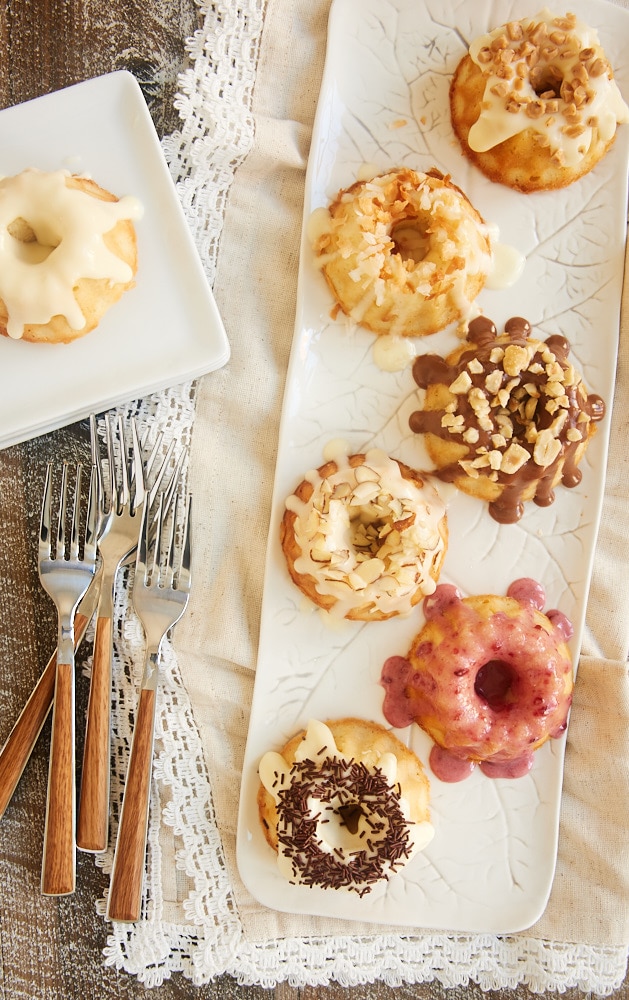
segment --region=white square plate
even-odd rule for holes
[[[136,224],[139,263],[136,286],[106,313],[96,330],[67,345],[33,344],[0,336],[0,448],[49,431],[115,405],[182,382],[223,366],[229,358],[229,345],[221,319],[189,229],[139,85],[132,75],[122,70],[84,82],[0,112],[0,175],[11,176],[31,166],[45,171],[64,170],[87,175],[118,196],[133,195],[143,204],[144,215]]]
[[[450,128],[448,90],[454,69],[473,38],[510,19],[533,15],[539,8],[529,0],[334,0],[330,17],[327,58],[312,143],[306,187],[296,327],[281,428],[267,562],[257,674],[243,774],[237,860],[244,883],[258,900],[274,909],[387,924],[471,932],[506,933],[530,927],[545,909],[555,870],[565,739],[551,740],[537,752],[530,774],[517,780],[487,779],[479,770],[460,784],[442,783],[430,773],[435,839],[404,869],[366,895],[288,884],[277,871],[276,856],[264,840],[256,810],[257,764],[265,750],[278,749],[310,720],[358,716],[388,725],[382,713],[381,667],[389,655],[405,655],[425,619],[419,608],[410,618],[332,627],[312,611],[288,576],[278,537],[284,502],[309,469],[319,466],[329,439],[344,439],[355,452],[378,446],[413,467],[426,468],[420,439],[409,431],[408,416],[417,406],[417,389],[410,370],[386,374],[372,360],[373,334],[329,317],[333,302],[321,272],[315,267],[306,229],[311,213],[353,182],[365,164],[382,171],[405,165],[423,171],[435,166],[461,187],[488,222],[498,224],[502,242],[516,246],[527,259],[522,277],[510,290],[483,290],[478,303],[501,331],[509,316],[526,316],[539,340],[563,332],[589,390],[603,396],[608,409],[582,463],[583,480],[576,489],[557,488],[555,502],[545,509],[530,503],[518,524],[498,525],[481,501],[448,491],[449,545],[440,582],[455,584],[463,594],[504,593],[515,578],[529,576],[544,584],[547,609],[560,608],[573,622],[572,654],[578,660],[603,491],[617,349],[625,246],[629,125],[622,125],[610,154],[586,177],[562,191],[524,195],[487,180],[465,160]],[[557,0],[554,11],[571,10],[597,29],[625,98],[629,98],[629,13],[603,0]],[[415,342],[417,352],[447,353],[459,342],[453,329]],[[416,725],[395,732],[428,765],[431,741]]]

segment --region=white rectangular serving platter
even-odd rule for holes
[[[524,274],[511,289],[482,292],[478,303],[501,330],[509,316],[526,316],[539,340],[563,332],[589,389],[605,399],[608,411],[582,463],[583,480],[577,489],[557,488],[555,504],[543,509],[530,503],[519,523],[501,526],[492,520],[483,502],[447,490],[450,541],[441,581],[455,584],[464,594],[503,593],[514,579],[529,575],[545,586],[548,608],[560,608],[575,624],[571,647],[576,665],[581,644],[591,569],[602,503],[618,341],[626,230],[629,125],[620,127],[614,148],[590,175],[560,192],[523,195],[487,180],[462,157],[449,123],[448,90],[453,71],[473,38],[513,18],[536,14],[538,8],[530,2],[447,0],[334,0],[329,23],[328,50],[307,173],[296,326],[282,418],[268,549],[257,674],[243,774],[238,833],[238,865],[244,882],[257,901],[277,910],[397,926],[471,932],[509,933],[532,926],[545,909],[555,871],[565,739],[552,740],[537,752],[530,775],[516,780],[490,780],[477,771],[461,784],[443,784],[430,773],[434,840],[407,868],[365,896],[287,884],[277,872],[275,853],[265,844],[256,813],[257,765],[265,750],[278,749],[311,718],[328,719],[354,715],[388,725],[382,714],[381,668],[388,655],[404,655],[423,622],[423,614],[382,623],[329,625],[319,612],[310,610],[289,578],[279,544],[279,525],[286,500],[309,469],[322,464],[324,447],[332,438],[345,440],[353,452],[377,445],[412,466],[426,468],[420,440],[408,430],[408,416],[416,406],[416,388],[409,369],[389,375],[372,363],[373,334],[330,318],[331,297],[314,261],[306,232],[309,215],[354,181],[366,163],[381,172],[403,164],[423,171],[435,166],[452,177],[488,222],[499,225],[501,240],[526,255]],[[603,0],[554,4],[557,14],[571,10],[597,29],[625,98],[629,98],[629,13]],[[417,352],[446,353],[458,343],[453,329],[416,342]],[[427,764],[431,742],[416,726],[394,732]]]
[[[135,287],[105,314],[97,329],[68,345],[35,344],[0,337],[0,447],[9,446],[118,404],[191,379],[225,365],[230,355],[228,340],[139,85],[129,72],[119,71],[86,81],[0,112],[0,176],[12,176],[31,166],[48,172],[63,169],[88,176],[118,196],[133,195],[143,204],[143,216],[136,224],[139,263]]]

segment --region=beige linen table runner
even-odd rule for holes
[[[176,693],[163,696],[193,745],[175,753],[180,762],[188,752],[193,765],[173,775],[159,757],[152,829],[149,909],[145,920],[133,929],[114,928],[106,958],[152,983],[178,968],[200,983],[226,970],[244,982],[356,983],[381,977],[394,984],[439,978],[447,986],[473,979],[488,989],[527,983],[536,990],[574,986],[606,994],[623,980],[629,940],[629,574],[627,570],[629,467],[626,445],[629,422],[629,289],[624,294],[622,333],[605,500],[568,741],[557,871],[548,908],[529,931],[507,937],[434,933],[283,914],[260,907],[241,884],[234,856],[240,778],[255,671],[265,553],[282,397],[293,331],[305,172],[325,50],[329,0],[271,0],[236,4],[223,0],[206,8],[204,28],[191,43],[192,68],[181,83],[182,130],[164,145],[231,341],[232,358],[226,367],[189,388],[194,412],[189,478],[194,497],[194,587],[189,611],[176,630],[167,675]],[[184,776],[188,812],[177,810]]]

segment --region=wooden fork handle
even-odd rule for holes
[[[75,891],[75,774],[74,741],[75,737],[74,716],[74,664],[57,664],[52,723],[49,771],[41,887],[44,895],[65,895]]]
[[[126,781],[107,907],[107,918],[116,921],[138,921],[140,914],[142,890],[145,866],[147,832],[152,766],[156,691],[152,688],[142,688],[135,723],[132,747]]]
[[[85,736],[79,810],[77,825],[77,848],[90,852],[104,852],[108,843],[110,775],[110,725],[112,673],[112,643],[113,623],[111,617],[98,617],[96,623],[92,670]]]
[[[0,752],[0,820],[4,814],[33,750],[52,704],[55,684],[56,664],[56,651],[54,651]],[[90,619],[77,612],[75,619],[76,647],[81,642]]]

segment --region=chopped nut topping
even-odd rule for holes
[[[462,371],[454,381],[449,385],[449,391],[455,394],[463,394],[467,392],[473,383],[470,376],[467,371]]]
[[[591,77],[597,77],[606,73],[609,65],[603,58],[597,58],[589,67],[589,73]]]
[[[544,102],[540,100],[531,100],[526,106],[526,113],[528,117],[536,119],[542,117],[546,111],[546,106]]]
[[[498,368],[486,375],[485,382],[485,387],[489,393],[494,394],[498,392],[502,384],[503,373]]]
[[[550,428],[546,428],[538,433],[534,446],[533,457],[535,463],[540,466],[545,468],[552,464],[561,452],[562,448],[561,442],[554,436]]]
[[[508,474],[512,474],[516,472],[526,464],[530,457],[528,451],[516,442],[512,442],[502,456],[500,471]]]
[[[503,366],[506,373],[511,376],[515,376],[519,375],[521,371],[525,369],[529,362],[530,358],[529,352],[526,347],[512,344],[506,348],[503,362]]]

